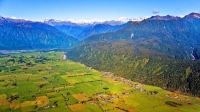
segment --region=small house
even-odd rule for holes
[[[66,60],[67,58],[68,57],[64,54],[62,57],[63,60]]]

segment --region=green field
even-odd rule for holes
[[[200,98],[188,96],[183,95],[176,91],[174,92],[170,92],[157,87],[145,85],[118,77],[106,72],[100,72],[89,68],[82,64],[68,60],[62,60],[63,52],[33,52],[31,53],[0,55],[0,112],[12,111],[15,112],[39,111],[56,112],[69,112],[73,111],[78,112],[122,112],[124,111],[137,112],[199,112],[200,110]]]

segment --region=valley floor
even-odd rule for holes
[[[200,98],[182,95],[177,92],[170,92],[157,87],[142,84],[125,79],[121,77],[118,77],[109,72],[100,72],[95,70],[80,63],[62,59],[63,52],[34,52],[30,53],[25,53],[6,55],[0,55],[0,111],[4,112],[8,111],[25,112],[29,111],[68,112],[125,112],[163,112],[196,112],[200,111]]]

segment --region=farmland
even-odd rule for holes
[[[63,52],[29,52],[31,53],[12,54],[0,56],[0,111],[5,112],[12,111],[16,112],[39,111],[46,111],[81,112],[99,112],[103,111],[110,112],[121,112],[125,111],[136,112],[149,112],[147,111],[166,112],[176,111],[191,112],[200,111],[200,99],[196,97],[186,96],[179,93],[178,91],[170,92],[157,87],[142,84],[125,79],[121,77],[118,77],[108,72],[99,72],[78,62],[74,62],[70,60],[62,60]]]

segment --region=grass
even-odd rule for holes
[[[6,98],[6,94],[1,94],[0,96],[0,100],[5,100]]]
[[[159,112],[163,112],[163,109],[166,112],[174,111],[181,112],[191,112],[200,111],[200,98],[182,95],[178,93],[174,93],[161,89],[162,88],[146,85],[142,85],[136,82],[132,82],[133,85],[141,85],[138,89],[130,86],[126,84],[121,81],[116,81],[111,78],[102,78],[102,73],[93,69],[89,70],[85,65],[75,62],[68,60],[62,60],[62,56],[63,52],[31,52],[33,53],[14,54],[8,55],[0,58],[0,63],[4,66],[0,66],[0,111],[12,111],[16,112],[39,111],[44,112],[42,111],[54,112],[56,111],[69,112],[73,111],[78,112],[90,112],[92,111],[99,112],[103,111],[116,112],[130,111],[135,112],[147,112],[152,111]],[[165,102],[172,102],[175,104],[182,104],[175,107],[169,105]],[[178,98],[174,98],[174,97],[178,95]],[[155,92],[156,90],[156,94],[151,94]],[[7,61],[11,59],[13,61]],[[142,89],[145,91],[140,91]],[[148,60],[144,60],[148,62]]]

